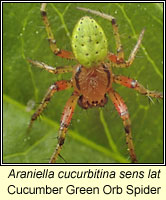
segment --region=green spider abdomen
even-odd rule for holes
[[[98,64],[99,63],[104,60],[107,55],[108,50],[107,49],[107,40],[103,30],[102,29],[97,23],[95,20],[90,17],[86,16],[80,19],[76,25],[73,31],[72,40],[72,47],[75,58],[79,61],[80,64],[86,67],[91,67]]]

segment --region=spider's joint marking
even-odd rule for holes
[[[61,145],[57,144],[56,149],[57,151],[59,147]]]
[[[129,114],[128,113],[128,111],[126,110],[122,112],[121,111],[120,116],[122,116]]]
[[[59,140],[59,144],[61,147],[64,143],[64,140],[66,140],[62,137],[60,137]]]
[[[61,122],[60,129],[60,130],[64,130],[63,129],[68,127],[68,125],[63,122]]]
[[[57,84],[54,84],[50,86],[50,90],[56,89],[57,91],[58,87]]]
[[[62,51],[58,48],[54,51],[55,56],[56,55],[61,54]]]
[[[47,16],[47,15],[46,11],[42,10],[41,9],[41,14],[43,17]]]
[[[135,88],[137,84],[137,80],[132,80],[131,85],[132,88]]]
[[[46,39],[50,42],[48,43],[51,43],[55,45],[56,44],[56,40],[51,38],[52,36],[49,32],[49,38]]]
[[[56,40],[54,39],[53,40],[49,40],[54,44],[56,44]]]
[[[116,25],[116,19],[114,18],[112,18],[112,22],[111,20],[112,25]]]
[[[76,70],[76,72],[80,72],[82,65],[79,65]]]
[[[51,99],[51,97],[47,97],[45,100],[45,102],[49,102]]]
[[[117,53],[119,53],[123,51],[123,47],[122,44],[119,48],[118,50],[117,48]]]

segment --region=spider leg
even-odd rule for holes
[[[61,120],[61,123],[58,135],[58,143],[54,152],[49,162],[50,163],[55,163],[59,155],[65,140],[67,130],[72,118],[73,113],[79,97],[79,95],[75,93],[73,93],[71,97],[68,100],[64,109]]]
[[[131,88],[139,92],[140,94],[145,95],[150,98],[150,97],[159,98],[163,98],[163,94],[161,92],[151,91],[145,88],[144,86],[137,82],[138,81],[124,76],[118,75],[113,75],[113,82],[117,83],[118,84],[122,85],[126,87]]]
[[[66,73],[71,72],[73,71],[73,67],[71,66],[56,67],[53,67],[46,64],[42,62],[36,61],[35,61],[28,59],[28,62],[36,66],[36,67],[40,67],[38,68],[43,69],[51,73],[55,74]]]
[[[40,10],[44,24],[45,24],[46,31],[47,33],[50,46],[51,49],[54,54],[60,57],[70,59],[74,59],[74,57],[72,53],[72,52],[64,50],[60,50],[57,46],[56,43],[56,39],[55,41],[54,36],[51,29],[49,21],[47,16],[46,7],[46,3],[42,3],[41,6]]]
[[[110,53],[108,54],[108,58],[111,62],[112,60],[113,66],[113,67],[117,67],[124,68],[129,67],[133,62],[135,58],[137,52],[140,47],[142,39],[143,39],[143,34],[144,36],[145,29],[143,29],[140,34],[136,44],[134,48],[130,54],[130,55],[127,61],[124,60],[124,58],[120,58],[116,55],[112,54],[114,53]]]
[[[117,92],[115,92],[112,88],[108,93],[109,96],[114,104],[115,107],[120,116],[123,121],[123,123],[126,135],[126,144],[128,145],[128,149],[130,154],[130,157],[132,161],[132,163],[136,163],[137,161],[136,154],[135,154],[133,142],[132,137],[131,128],[131,124],[128,111],[127,107],[123,100]]]
[[[139,37],[137,42],[129,57],[127,61],[124,60],[124,54],[123,47],[121,43],[120,37],[118,29],[118,24],[117,26],[116,20],[113,16],[97,11],[85,8],[82,8],[78,7],[78,9],[94,14],[106,19],[110,21],[111,21],[112,27],[113,27],[113,31],[115,39],[117,52],[117,55],[113,54],[114,53],[109,53],[108,55],[108,59],[112,62],[114,67],[119,67],[123,68],[128,67],[132,64],[135,58],[137,52],[140,46],[145,30],[145,29],[142,30]]]
[[[72,85],[71,81],[61,80],[63,81],[58,81],[49,87],[48,91],[47,92],[41,102],[34,114],[32,115],[31,120],[29,124],[27,132],[31,129],[33,123],[41,114],[46,107],[54,93],[62,90],[65,90],[72,87]]]

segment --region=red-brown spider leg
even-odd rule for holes
[[[74,110],[77,103],[78,98],[79,98],[78,94],[74,93],[73,93],[71,97],[68,100],[65,107],[62,115],[60,127],[58,135],[58,143],[56,147],[55,151],[52,156],[49,162],[50,163],[56,163],[56,161],[64,143],[66,135],[67,130],[69,125],[71,121]]]
[[[36,66],[37,67],[38,67],[47,71],[51,73],[56,74],[65,73],[72,72],[74,67],[70,66],[57,67],[53,67],[48,65],[42,62],[36,61],[35,61],[28,59],[28,62]]]
[[[137,82],[138,81],[124,76],[118,75],[113,75],[113,82],[117,83],[118,84],[122,85],[126,87],[131,88],[137,91],[143,95],[146,95],[147,97],[162,98],[163,98],[163,94],[161,92],[151,91],[145,88],[144,86]]]
[[[55,41],[54,36],[51,29],[48,19],[46,9],[46,3],[42,3],[41,5],[41,9],[40,9],[43,21],[45,25],[46,31],[47,33],[50,46],[51,49],[54,54],[60,57],[70,59],[74,59],[74,57],[72,53],[72,52],[64,50],[60,50],[57,46],[56,43],[56,39]]]
[[[116,44],[117,54],[116,59],[119,60],[124,60],[124,53],[123,48],[121,44],[120,37],[118,30],[118,25],[116,24],[116,20],[113,16],[105,14],[101,12],[85,8],[76,7],[78,8],[78,9],[89,12],[90,13],[97,15],[110,21],[111,21],[112,27],[113,27],[113,31],[115,39]]]
[[[61,80],[63,81],[58,81],[49,87],[48,91],[47,92],[42,100],[35,113],[32,115],[31,120],[28,127],[28,133],[30,129],[31,128],[33,123],[41,114],[46,107],[54,93],[62,90],[65,90],[72,87],[72,85],[71,81]]]
[[[143,39],[143,34],[144,36],[145,29],[143,29],[140,34],[137,42],[134,48],[130,54],[130,55],[127,61],[123,60],[125,59],[120,58],[117,56],[111,53],[108,54],[108,58],[111,62],[112,60],[113,66],[113,67],[117,67],[124,68],[129,67],[133,62],[135,58],[137,52],[140,47],[142,39]]]
[[[126,135],[126,142],[128,146],[129,154],[130,152],[130,157],[133,163],[136,163],[137,161],[136,155],[134,149],[134,145],[133,145],[131,129],[131,124],[128,111],[127,107],[123,100],[117,92],[115,92],[112,88],[108,93],[108,94],[110,97],[112,101],[113,102],[116,109],[120,116],[123,121],[123,123]]]

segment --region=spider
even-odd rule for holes
[[[115,75],[112,71],[112,67],[128,68],[133,62],[142,40],[145,30],[144,28],[140,34],[138,40],[127,61],[125,61],[123,47],[122,47],[118,30],[118,26],[114,17],[97,11],[85,8],[77,8],[79,9],[102,17],[110,21],[112,25],[114,37],[115,37],[117,54],[116,55],[108,51],[108,46],[107,39],[103,30],[99,24],[90,16],[85,16],[81,18],[75,26],[73,31],[71,44],[73,52],[59,49],[56,44],[47,16],[46,7],[46,3],[42,3],[40,11],[46,30],[48,37],[50,47],[53,53],[61,58],[72,59],[78,63],[74,66],[52,67],[42,62],[29,60],[30,63],[53,74],[65,73],[72,72],[72,76],[71,80],[61,80],[56,82],[51,85],[41,102],[36,111],[31,118],[28,129],[32,127],[33,122],[38,118],[46,107],[54,93],[73,87],[73,92],[66,104],[61,119],[60,128],[58,134],[58,142],[55,151],[50,159],[49,163],[56,163],[58,156],[60,156],[60,152],[64,143],[67,131],[70,123],[77,103],[81,108],[86,109],[94,107],[103,107],[107,102],[109,97],[112,101],[123,122],[126,138],[126,142],[130,156],[131,162],[134,163],[138,162],[135,152],[132,138],[131,123],[127,107],[124,101],[118,93],[112,88],[112,83],[116,83],[135,90],[141,94],[151,98],[151,97],[158,98],[163,98],[163,94],[158,92],[148,90],[136,80],[120,75]]]

